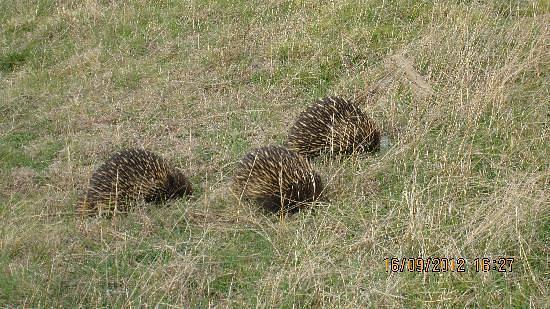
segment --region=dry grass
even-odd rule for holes
[[[37,307],[64,306],[133,306],[151,305],[245,307],[469,306],[467,305],[548,307],[549,181],[548,164],[548,41],[549,7],[542,1],[471,3],[408,1],[337,1],[322,5],[314,1],[241,2],[232,4],[221,2],[84,1],[17,1],[16,5],[0,4],[0,113],[0,167],[0,304]],[[293,118],[317,97],[331,94],[355,98],[380,125],[387,143],[379,154],[338,160],[321,159],[314,163],[329,187],[331,202],[283,220],[263,214],[250,204],[239,203],[226,187],[235,162],[252,147],[281,143]],[[198,189],[196,198],[109,219],[80,220],[74,217],[74,203],[95,168],[114,151],[127,146],[143,146],[162,154],[184,169]],[[469,263],[467,273],[386,273],[384,257],[465,257]],[[513,272],[477,272],[472,268],[475,257],[515,257]]]

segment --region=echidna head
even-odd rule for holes
[[[324,188],[320,175],[314,172],[311,176],[311,182],[306,183],[302,183],[299,187],[291,187],[286,198],[283,202],[282,206],[279,199],[279,195],[277,195],[277,200],[273,202],[279,204],[273,208],[278,209],[282,209],[291,213],[295,213],[301,209],[307,204],[312,202],[319,201],[323,192]]]
[[[380,134],[378,130],[371,124],[366,121],[362,120],[357,123],[359,124],[354,126],[350,134],[349,132],[349,139],[345,140],[346,142],[343,146],[342,150],[348,154],[357,153],[374,152],[379,150],[380,144]]]
[[[181,197],[185,195],[192,195],[192,187],[190,183],[182,172],[176,170],[169,174],[167,178],[167,182],[165,187],[167,195],[167,199],[173,199]]]
[[[321,179],[320,175],[316,173],[314,173],[313,176],[314,181],[313,184],[313,200],[319,200],[324,189],[324,186]]]
[[[378,130],[376,129],[372,129],[368,128],[370,129],[363,129],[364,132],[362,132],[361,139],[362,139],[359,144],[359,149],[362,152],[372,152],[379,151],[380,147],[380,134]]]

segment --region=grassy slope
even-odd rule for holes
[[[338,1],[320,5],[315,1],[243,1],[236,5],[228,1],[164,1],[162,5],[147,1],[44,1],[0,1],[0,101],[0,212],[0,303],[42,306],[167,304],[276,306],[439,305],[519,305],[548,306],[548,251],[550,223],[548,201],[548,111],[549,83],[547,45],[549,9],[542,0],[510,5],[510,1],[483,1],[460,5],[452,1]],[[315,213],[303,213],[285,220],[265,216],[246,204],[239,204],[226,187],[234,164],[249,148],[282,141],[293,118],[315,98],[334,93],[356,98],[381,126],[390,143],[380,154],[337,162],[318,160],[315,165],[329,184],[332,202]],[[195,200],[171,202],[170,207],[138,211],[110,220],[78,220],[73,217],[73,205],[94,168],[116,149],[137,144],[159,152],[186,170],[200,191]],[[443,256],[467,258],[470,267],[476,257],[514,256],[513,273],[425,273],[385,273],[384,257]]]

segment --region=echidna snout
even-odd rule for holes
[[[191,184],[182,172],[176,170],[168,175],[167,180],[166,189],[167,187],[167,194],[166,199],[174,199],[179,198],[186,195],[192,195],[193,192]]]

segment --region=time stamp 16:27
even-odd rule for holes
[[[386,272],[432,272],[436,273],[443,272],[465,272],[469,271],[484,272],[488,272],[492,271],[499,272],[512,272],[514,259],[513,257],[481,258],[476,258],[469,261],[464,258],[444,257],[430,257],[426,258],[416,257],[404,258],[388,257],[384,259]]]

